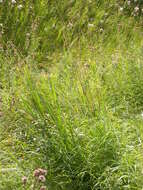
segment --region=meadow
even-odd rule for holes
[[[143,190],[143,184],[143,62],[143,2],[139,0],[124,1],[108,0],[24,0],[0,0],[0,190]]]

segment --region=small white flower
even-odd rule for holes
[[[135,7],[134,10],[136,12],[140,11],[139,10],[139,7]]]
[[[92,28],[93,26],[94,28],[94,24],[90,23],[89,22],[88,27]]]
[[[141,114],[141,117],[143,117],[143,111]]]
[[[104,23],[104,20],[100,20],[100,23]]]
[[[20,11],[23,7],[21,4],[17,6]]]
[[[0,3],[3,3],[3,0],[0,0]]]
[[[130,5],[131,3],[131,1],[127,1],[127,4]]]
[[[123,10],[123,6],[122,8],[121,6],[119,10],[122,12]]]
[[[26,36],[29,37],[30,35],[30,33],[27,33]]]
[[[80,133],[77,135],[81,138],[83,138],[85,136],[84,133]]]
[[[108,16],[108,13],[105,13],[104,16]]]
[[[12,0],[11,2],[12,4],[16,4],[16,0]]]
[[[103,32],[103,28],[100,28],[100,32],[102,33]]]
[[[73,27],[73,25],[70,21],[68,24],[68,27]],[[55,23],[53,24],[54,26],[52,27],[55,27]]]

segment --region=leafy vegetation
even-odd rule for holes
[[[0,101],[0,190],[21,190],[26,189],[43,190],[143,190],[143,154],[142,150],[143,132],[142,126],[143,122],[143,67],[142,12],[142,1],[132,1],[98,0],[94,1],[74,0],[49,1],[45,0],[25,1],[6,0],[0,2]]]

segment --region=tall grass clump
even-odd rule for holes
[[[139,182],[141,171],[137,163],[141,161],[141,157],[138,151],[140,148],[136,150],[136,144],[131,145],[132,138],[131,132],[125,130],[123,125],[130,125],[126,120],[126,124],[121,121],[119,122],[116,116],[120,114],[120,110],[116,109],[116,115],[114,115],[114,110],[110,110],[110,101],[114,102],[114,97],[108,95],[114,90],[112,89],[105,88],[105,82],[107,87],[110,82],[106,79],[107,73],[100,74],[102,66],[98,66],[92,65],[88,68],[81,65],[79,66],[75,65],[72,57],[66,55],[59,65],[59,69],[53,73],[35,77],[26,72],[26,89],[25,93],[27,98],[22,98],[21,106],[22,116],[27,127],[25,128],[28,139],[31,139],[35,147],[40,153],[41,164],[47,163],[46,165],[49,172],[47,179],[47,185],[49,188],[62,189],[116,189],[122,189],[123,187],[128,189],[132,186],[137,189],[142,186]],[[121,107],[123,105],[122,90],[119,89],[120,105]],[[106,67],[109,77],[116,77],[111,72],[113,68],[109,71],[109,66]],[[126,146],[132,146],[132,150],[131,152]],[[126,138],[127,133],[130,133],[130,137]],[[134,180],[134,175],[136,175],[138,179]],[[126,109],[125,108],[121,110],[126,113]],[[124,82],[123,78],[119,82]],[[122,73],[122,77],[124,77],[124,73]],[[64,65],[64,60],[67,65]],[[116,73],[117,78],[119,73]],[[118,106],[117,102],[114,104]],[[136,155],[132,152],[135,151]]]
[[[48,186],[57,188],[84,189],[91,189],[99,187],[98,181],[104,171],[108,167],[115,167],[120,156],[118,153],[119,150],[117,133],[110,125],[110,120],[106,118],[107,121],[102,120],[103,115],[98,108],[92,112],[90,109],[94,109],[87,98],[83,91],[81,84],[73,79],[70,81],[69,79],[65,80],[66,84],[60,84],[63,80],[54,76],[43,81],[31,82],[32,79],[28,79],[28,86],[29,90],[28,96],[28,100],[24,100],[24,110],[26,114],[24,120],[28,122],[30,117],[32,123],[30,128],[26,129],[30,135],[33,133],[29,132],[38,126],[35,136],[37,144],[40,148],[41,156],[43,155],[42,163],[43,162],[47,163],[47,167],[51,173],[49,175]],[[40,84],[35,86],[33,83],[38,83]],[[88,97],[90,100],[92,94]],[[72,82],[73,88],[71,85]]]

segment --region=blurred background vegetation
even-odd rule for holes
[[[39,167],[47,170],[45,188],[51,190],[143,190],[143,158],[142,149],[143,131],[142,127],[143,121],[143,43],[142,35],[143,31],[142,25],[143,11],[143,0],[137,0],[124,1],[108,0],[28,0],[22,1],[0,0],[0,7],[0,164],[0,190],[7,190],[38,189],[42,188],[42,183],[33,188],[33,171]],[[23,184],[21,178],[27,176],[27,183]]]

